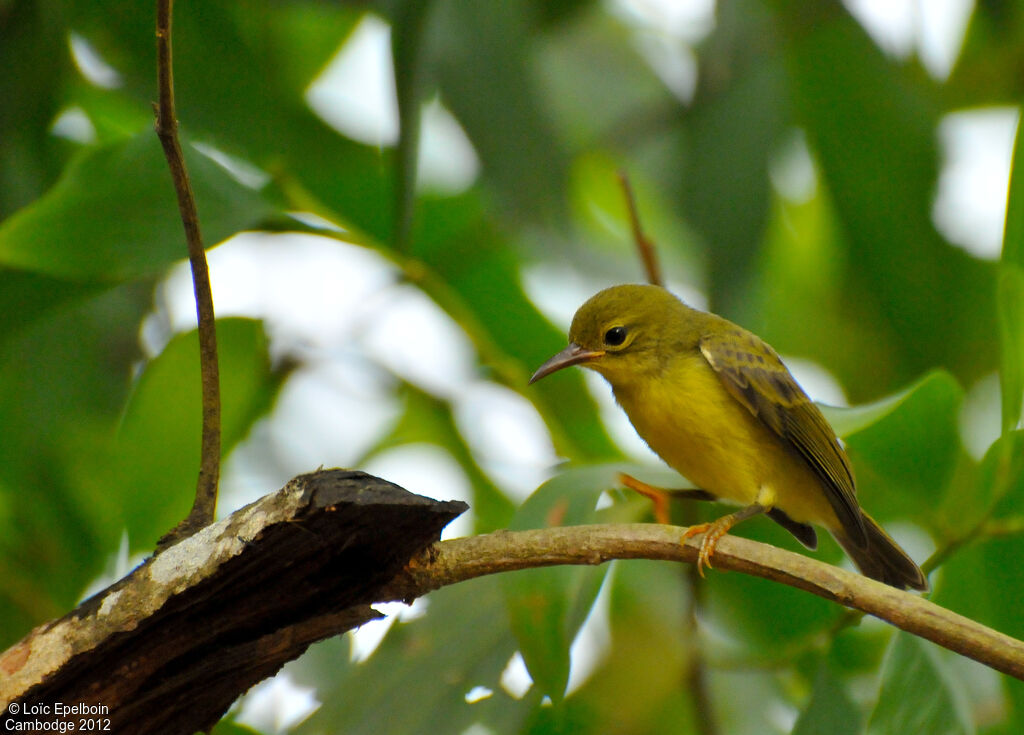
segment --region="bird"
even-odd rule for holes
[[[863,575],[900,589],[928,590],[928,581],[917,563],[859,506],[851,464],[831,425],[794,378],[773,348],[753,333],[713,313],[692,308],[660,285],[630,284],[610,287],[595,294],[578,309],[569,328],[569,345],[542,364],[530,378],[530,384],[574,364],[603,375],[638,434],[659,457],[695,485],[692,497],[718,500],[741,506],[739,510],[688,530],[682,540],[702,534],[697,568],[711,567],[716,542],[739,522],[765,513],[813,551],[817,545],[816,525],[829,531]],[[658,491],[625,475],[625,484],[641,491]]]

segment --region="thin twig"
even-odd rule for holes
[[[643,232],[633,191],[627,174],[624,170],[620,170],[618,176],[626,199],[631,222],[633,237],[639,254],[644,266],[648,282],[654,285],[664,286],[654,246],[650,239]]]
[[[219,483],[221,442],[220,430],[221,412],[215,318],[208,268],[194,196],[179,139],[174,94],[171,35],[173,0],[157,0],[157,16],[156,25],[159,102],[155,107],[155,128],[169,166],[187,242],[197,313],[202,390],[202,425],[201,458],[194,503],[188,517],[163,540],[160,544],[189,535],[213,521]]]
[[[737,571],[786,584],[871,615],[1010,676],[1024,680],[1024,643],[937,605],[917,594],[909,593],[809,557],[739,537],[725,535],[716,548],[713,565],[716,572]],[[700,542],[679,543],[684,528],[657,524],[607,524],[497,533],[440,542],[423,552],[386,590],[389,599],[412,599],[440,587],[481,576],[527,568],[565,564],[594,565],[613,559],[640,558],[695,562]]]

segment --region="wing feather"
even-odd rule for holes
[[[831,427],[820,411],[800,387],[772,348],[754,335],[734,325],[722,332],[706,335],[700,339],[701,352],[731,395],[807,462],[821,480],[828,499],[845,531],[854,543],[866,545],[867,539],[861,512],[856,499],[852,468]]]

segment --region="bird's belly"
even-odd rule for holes
[[[744,506],[756,502],[783,510],[794,520],[836,527],[838,523],[818,477],[803,459],[726,391],[710,367],[705,371],[697,367],[686,376],[688,390],[684,391],[661,392],[656,387],[638,391],[616,391],[616,396],[639,434],[663,460],[697,486],[725,500]]]

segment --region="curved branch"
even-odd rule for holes
[[[735,536],[722,537],[714,556],[715,570],[738,571],[789,585],[866,613],[1011,676],[1024,680],[1024,643],[935,604],[922,597],[889,586],[863,576],[796,553]],[[481,576],[527,568],[567,564],[598,564],[614,559],[654,559],[695,563],[700,539],[683,546],[680,541],[684,528],[651,524],[608,524],[511,532],[503,532],[436,543],[420,555],[385,591],[396,599],[412,599],[440,587]]]
[[[7,703],[15,700],[24,705],[80,702],[107,706],[116,733],[189,733],[212,726],[240,694],[299,655],[313,642],[344,632],[379,615],[370,605],[398,599],[407,601],[444,586],[490,574],[542,566],[600,564],[615,558],[695,562],[697,546],[679,544],[683,528],[652,524],[596,525],[507,532],[436,542],[443,526],[467,508],[463,503],[431,501],[361,472],[326,470],[297,477],[285,487],[166,549],[61,619],[42,625],[0,656],[0,721]],[[726,536],[719,542],[714,559],[716,569],[738,571],[784,583],[865,612],[1017,678],[1024,678],[1024,643],[907,593],[810,558],[738,537]]]

